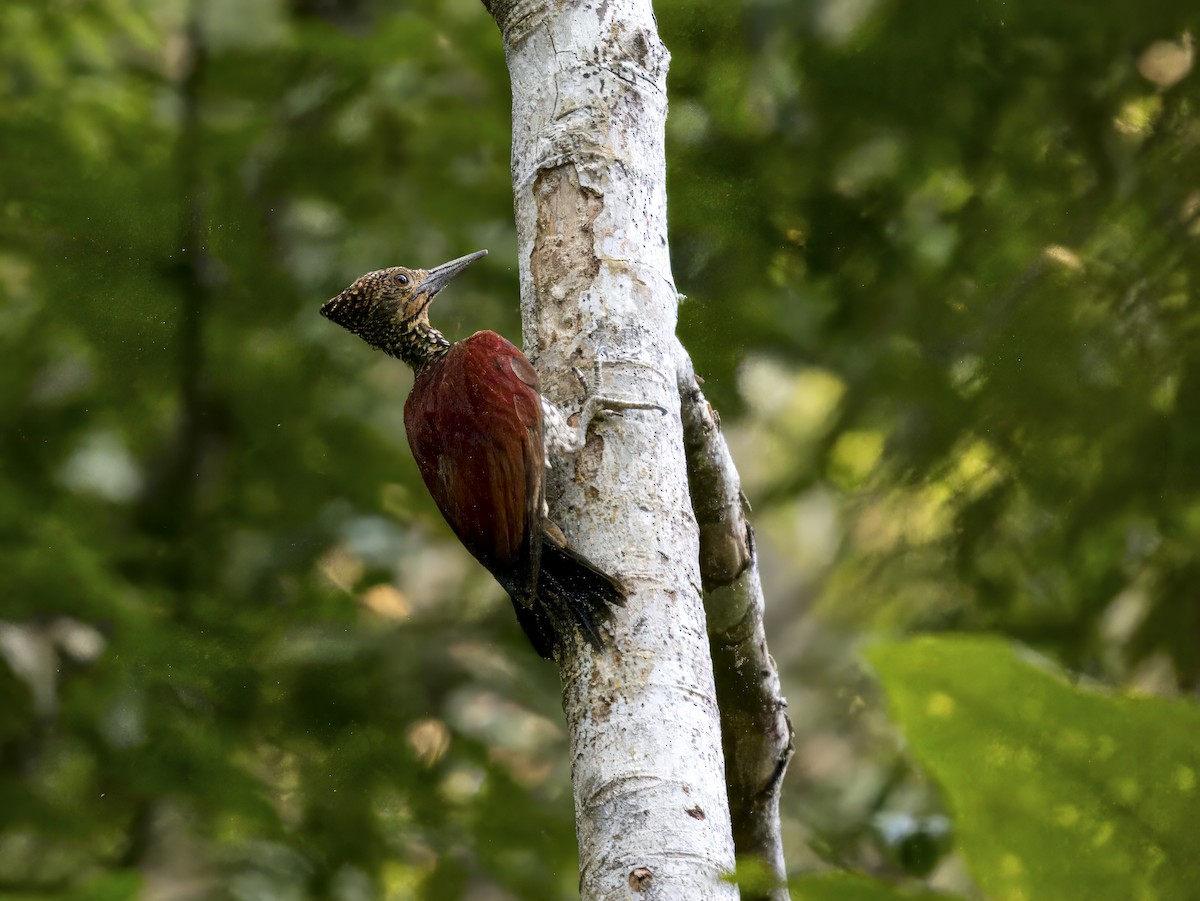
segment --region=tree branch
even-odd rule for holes
[[[767,649],[763,619],[765,604],[758,570],[752,529],[745,518],[747,505],[735,466],[719,426],[719,418],[702,394],[690,359],[680,346],[678,374],[690,494],[700,533],[700,567],[718,701],[735,847],[740,865],[752,857],[764,865],[775,887],[743,898],[785,901],[788,897],[779,812],[779,795],[786,768],[793,751],[793,732],[775,663]]]

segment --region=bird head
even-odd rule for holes
[[[487,250],[481,250],[428,270],[394,267],[370,272],[360,277],[336,296],[325,302],[321,308],[322,315],[362,338],[373,346],[392,353],[414,336],[429,331],[428,306],[435,296],[456,276],[472,263],[487,255]]]

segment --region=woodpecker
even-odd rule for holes
[[[538,376],[523,352],[496,332],[482,330],[454,344],[429,323],[428,306],[449,281],[488,252],[481,250],[428,270],[394,267],[366,273],[321,306],[321,314],[411,367],[416,377],[404,409],[406,434],[421,475],[439,510],[467,550],[484,565],[511,597],[519,622],[538,654],[549,659],[570,629],[579,632],[592,647],[601,651],[606,641],[605,623],[625,601],[624,586],[568,546],[559,528],[547,517],[543,478],[549,450],[573,450],[582,445],[588,422],[581,416],[578,439],[569,436],[566,417],[541,395]],[[650,405],[612,402],[617,408],[643,408]],[[591,397],[585,414],[595,415]]]

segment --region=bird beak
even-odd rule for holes
[[[488,250],[481,250],[451,261],[429,270],[421,286],[421,293],[427,295],[430,299],[445,287],[447,283],[459,274],[469,265],[487,255]]]

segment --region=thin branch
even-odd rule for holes
[[[793,748],[793,732],[775,663],[768,652],[763,621],[765,603],[760,581],[752,529],[746,519],[747,506],[733,460],[719,426],[719,417],[703,396],[690,359],[680,346],[677,367],[690,495],[700,532],[700,564],[707,623],[718,700],[735,847],[740,866],[752,858],[764,865],[776,886],[757,894],[743,893],[743,901],[784,901],[788,896],[779,814],[780,789]]]

